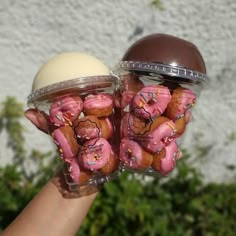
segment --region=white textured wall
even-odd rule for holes
[[[206,158],[198,159],[194,163],[200,165],[210,181],[230,180],[236,176],[227,170],[226,165],[236,165],[236,141],[229,137],[236,133],[236,107],[235,96],[236,82],[235,76],[236,72],[236,0],[215,0],[211,1],[199,0],[176,0],[162,1],[163,11],[151,6],[151,0],[118,0],[114,1],[106,0],[95,1],[89,0],[26,0],[22,1],[14,0],[0,0],[0,101],[4,100],[6,95],[16,96],[19,100],[25,103],[31,88],[32,79],[41,64],[50,57],[60,52],[67,51],[81,51],[90,53],[104,61],[110,68],[116,64],[130,44],[139,38],[151,33],[161,32],[175,35],[187,39],[197,45],[205,59],[211,83],[207,89],[202,93],[194,113],[195,118],[185,138],[185,146],[193,151],[193,155],[197,156],[196,147],[197,140],[208,151]],[[51,143],[49,139],[34,128],[29,122],[25,121],[28,126],[27,146],[36,148],[51,149]],[[9,150],[1,149],[0,154],[0,162],[4,163],[10,156]],[[1,147],[5,142],[5,137],[1,134]]]

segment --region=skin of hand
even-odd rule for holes
[[[100,186],[92,186],[88,188],[80,188],[79,191],[70,191],[65,181],[62,169],[42,188],[42,189],[28,204],[20,214],[16,218],[1,234],[1,236],[25,236],[29,235],[38,236],[46,235],[51,236],[74,236],[77,232],[83,220],[87,214],[100,189]],[[32,122],[38,129],[45,133],[48,133],[49,124],[47,115],[39,112],[35,109],[28,109],[25,113],[26,118]]]
[[[82,191],[82,195],[78,192],[70,192],[64,180],[64,176],[61,170],[57,175],[50,180],[43,188],[31,201],[9,226],[2,232],[1,236],[24,236],[28,235],[39,236],[45,235],[52,236],[74,236],[79,229],[80,226],[88,211],[100,190],[96,187],[92,187],[86,191]]]

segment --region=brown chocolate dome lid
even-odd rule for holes
[[[185,78],[187,83],[187,81],[197,83],[205,82],[208,78],[206,74],[206,68],[205,63],[201,54],[195,45],[192,43],[177,37],[165,34],[153,34],[142,38],[137,41],[132,45],[129,48],[124,55],[121,62],[116,66],[119,68],[126,69],[132,71],[147,72],[150,74],[159,74],[176,77]]]
[[[192,43],[177,37],[165,34],[153,34],[142,38],[137,41],[132,45],[129,48],[123,56],[122,61],[138,61],[155,63],[159,63],[178,66],[203,73],[206,73],[206,68],[204,60],[196,46]]]

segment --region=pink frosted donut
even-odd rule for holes
[[[144,118],[145,119],[149,119],[162,114],[165,110],[168,104],[171,100],[171,96],[170,92],[168,88],[160,85],[150,85],[143,87],[134,97],[132,101],[132,108],[136,114],[137,115]]]
[[[182,116],[183,116],[185,112],[193,106],[196,102],[196,95],[189,89],[181,87],[179,87],[173,91],[172,98],[169,104],[168,105],[165,113],[167,117],[173,120],[177,119]]]
[[[101,174],[107,175],[116,171],[119,169],[119,159],[116,153],[112,150],[108,160],[107,164],[105,165],[99,170]]]
[[[121,137],[123,138],[127,137],[131,139],[135,139],[138,136],[142,136],[146,133],[151,130],[151,126],[152,122],[146,122],[148,121],[136,116],[132,113],[126,113],[124,117],[122,118],[120,128]]]
[[[83,184],[87,182],[88,182],[89,179],[92,178],[92,172],[89,170],[85,170],[80,168],[78,161],[76,159],[72,159],[74,160],[70,163],[67,163],[67,169],[66,174],[64,171],[64,174],[66,178],[67,184],[71,185],[78,184]],[[66,177],[70,176],[69,177],[69,178]]]
[[[74,183],[79,183],[80,181],[80,170],[79,165],[76,159],[72,159],[74,160],[69,164],[68,165],[68,170],[71,178]]]
[[[55,99],[55,100],[52,104],[49,111],[49,118],[52,123],[57,126],[62,126],[66,124],[72,125],[70,124],[76,119],[77,119],[82,110],[83,106],[83,102],[81,98],[78,96],[62,96],[64,97],[59,97]]]
[[[141,145],[147,150],[154,153],[158,152],[165,146],[173,140],[173,135],[175,134],[176,130],[175,123],[167,118],[162,116],[156,118],[151,126],[151,130],[145,134],[138,140]]]
[[[158,153],[154,154],[153,159],[152,167],[155,171],[156,170],[162,174],[162,175],[166,175],[172,171],[173,171],[176,165],[176,159],[179,154],[179,150],[174,140],[171,143],[166,146]]]
[[[144,150],[138,143],[132,140],[127,139],[123,139],[121,140],[120,149],[120,156],[119,156],[121,163],[122,161],[125,165],[126,166],[133,169],[144,169],[148,168],[151,164],[153,159],[152,155]]]
[[[108,161],[109,157],[111,153],[111,146],[107,140],[103,138],[101,138],[97,140],[91,140],[87,141],[81,149],[78,155],[79,162],[83,164],[81,165],[86,169],[88,169],[92,171],[95,171],[105,166]]]
[[[95,95],[89,95],[85,98],[84,103],[84,113],[87,115],[93,115],[99,117],[108,116],[112,114],[113,108],[113,99],[111,95],[105,94],[99,94]]]
[[[71,126],[63,126],[54,130],[52,134],[51,135],[56,145],[57,145],[60,156],[64,161],[71,163],[71,162],[75,157],[76,156],[79,149],[79,146],[76,140],[74,132]]]
[[[93,139],[97,138],[96,139],[100,138],[101,134],[101,123],[99,119],[97,117],[93,116],[86,116],[77,120],[73,123],[74,130],[79,144],[83,145],[83,143],[89,140]]]

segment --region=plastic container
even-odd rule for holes
[[[144,37],[133,44],[127,51],[119,64],[113,69],[113,74],[120,78],[120,90],[121,96],[120,105],[122,117],[120,131],[121,135],[120,154],[120,160],[122,164],[122,169],[129,170],[147,175],[166,176],[175,169],[176,161],[181,158],[180,145],[184,134],[192,118],[191,110],[196,103],[201,90],[208,80],[204,61],[198,49],[191,43],[182,39],[173,36],[162,34],[155,34]]]
[[[70,191],[75,191],[86,190],[87,187],[100,185],[112,179],[116,178],[119,173],[119,161],[118,156],[119,148],[119,141],[116,135],[115,119],[116,121],[115,100],[116,94],[118,90],[118,82],[117,78],[108,74],[102,75],[99,71],[98,75],[87,76],[64,80],[41,87],[32,91],[28,98],[28,106],[39,109],[37,110],[45,115],[48,121],[48,133],[52,138],[56,145],[60,157],[64,163],[64,175]],[[66,69],[68,64],[71,65],[71,54],[59,55],[60,59],[55,58],[53,63],[48,63],[40,71],[37,75],[35,80],[45,74],[50,77],[54,77],[56,74],[51,72],[51,67],[58,68],[58,63]],[[77,64],[74,67],[69,69],[67,74],[64,70],[59,74],[65,73],[65,79],[73,70],[81,72]],[[87,60],[86,57],[79,55],[78,59]],[[95,62],[96,66],[101,62]],[[53,67],[49,64],[57,64]],[[63,62],[61,65],[61,56]],[[50,72],[41,72],[46,70]],[[92,66],[89,70],[93,70]]]

